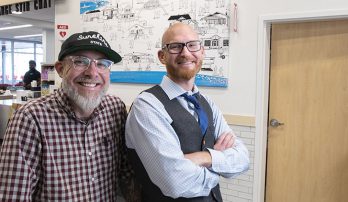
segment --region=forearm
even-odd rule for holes
[[[247,149],[243,143],[239,140],[236,140],[234,146],[230,148],[223,151],[219,151],[211,149],[208,149],[212,158],[212,165],[209,169],[223,176],[228,178],[233,177],[239,174],[248,170],[249,166],[249,154]]]
[[[122,179],[120,185],[121,192],[127,202],[141,202],[141,188],[140,184],[136,183],[135,178],[131,178],[133,179],[129,179],[125,182],[122,182]]]
[[[136,150],[152,182],[159,187],[164,195],[174,198],[181,197],[188,197],[188,198],[208,195],[211,189],[216,186],[220,176],[204,167],[198,166],[189,160],[185,158],[180,146],[180,142],[175,132],[170,124],[170,119],[169,115],[158,111],[158,109],[163,107],[158,100],[154,99],[141,104],[134,102],[132,109],[128,117],[126,128],[126,142],[128,147]],[[152,120],[145,122],[142,120]]]
[[[185,154],[184,157],[190,160],[197,165],[208,168],[210,168],[212,163],[212,159],[210,153],[207,151],[199,151],[201,152],[196,152],[188,154]]]
[[[231,146],[226,148],[224,144],[220,145],[220,151],[217,149],[208,149],[212,158],[212,165],[209,169],[225,177],[229,178],[239,174],[248,170],[249,166],[249,154],[247,149],[243,143],[235,135],[229,125],[228,125],[221,112],[215,104],[210,101],[212,108],[214,116],[215,136],[216,140],[220,139],[223,134],[231,134],[235,137],[233,139],[233,143]]]
[[[161,189],[162,193],[173,198],[182,197],[195,197],[208,195],[211,189],[216,186],[220,176],[204,167],[198,166],[184,157],[179,145],[169,141],[165,137],[159,141],[164,144],[147,144],[147,140],[136,139],[135,141],[140,143],[134,146],[152,182]]]
[[[181,157],[175,157],[175,159],[169,157],[169,159],[161,157],[157,157],[156,160],[152,159],[148,159],[144,161],[144,165],[149,175],[152,182],[159,187],[164,195],[169,196],[173,198],[182,197],[188,197],[188,198],[201,196],[205,196],[209,194],[211,189],[217,185],[219,180],[219,175],[211,171],[204,167],[195,164],[183,156]],[[148,162],[153,162],[150,166]]]

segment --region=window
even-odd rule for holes
[[[211,40],[205,40],[204,42],[204,46],[208,47],[211,46]]]
[[[0,84],[9,84],[14,85],[22,81],[25,73],[30,69],[28,64],[29,60],[35,60],[37,64],[37,70],[40,71],[40,65],[43,60],[43,50],[41,42],[25,41],[14,40],[4,39],[0,39],[1,48],[0,65]]]
[[[12,60],[11,56],[12,44],[10,41],[0,41],[1,47],[1,63],[2,69],[1,67],[2,77],[2,83],[10,83],[12,80]]]
[[[214,39],[213,41],[212,39],[212,46],[215,47],[219,46],[218,40]]]
[[[4,83],[3,82],[3,77],[2,68],[0,68],[0,84]],[[2,57],[0,57],[0,63],[2,67]],[[2,52],[1,51],[1,53],[2,53]]]
[[[229,40],[228,39],[224,39],[223,41],[223,45],[224,47],[229,46]]]

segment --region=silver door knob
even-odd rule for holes
[[[270,122],[270,126],[275,127],[277,127],[281,125],[284,125],[284,123],[282,123],[275,119],[271,119]]]

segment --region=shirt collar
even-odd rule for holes
[[[162,80],[160,85],[165,92],[169,98],[171,100],[182,95],[182,94],[187,93],[190,95],[194,94],[198,92],[200,92],[199,91],[198,87],[194,84],[193,91],[188,91],[184,90],[181,86],[177,84],[173,81],[167,76],[165,75]]]

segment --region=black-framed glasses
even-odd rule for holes
[[[189,41],[185,43],[178,43],[180,42],[166,44],[163,46],[163,50],[165,48],[167,49],[169,53],[173,54],[177,54],[181,53],[185,45],[190,52],[196,52],[200,50],[201,50],[201,41],[199,40],[195,40],[193,41]]]
[[[68,56],[67,58],[71,59],[73,64],[73,67],[78,70],[86,70],[90,67],[91,63],[91,62],[95,62],[95,64],[98,69],[103,71],[108,70],[110,69],[113,63],[111,60],[105,59],[93,59],[83,56]]]

